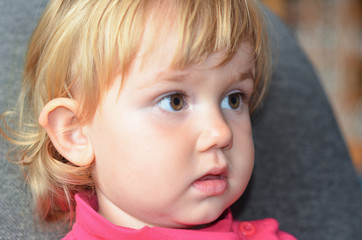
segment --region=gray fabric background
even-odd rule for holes
[[[282,229],[291,233],[301,239],[362,239],[362,194],[358,184],[357,176],[352,167],[350,159],[329,104],[312,67],[302,51],[290,30],[274,16],[269,14],[271,21],[271,31],[273,35],[273,49],[277,54],[276,65],[269,94],[261,111],[253,116],[253,124],[256,152],[256,165],[252,180],[245,194],[233,207],[234,214],[237,218],[246,220],[273,217],[277,218]],[[48,0],[14,0],[12,1],[0,1],[0,112],[13,106],[20,86],[23,63],[27,42],[45,5]],[[0,239],[59,239],[67,231],[67,227],[59,224],[42,226],[34,223],[31,208],[31,199],[18,168],[6,161],[6,151],[7,145],[2,138],[0,144]]]

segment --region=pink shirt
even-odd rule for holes
[[[266,219],[255,221],[246,222],[234,221],[229,210],[225,216],[210,226],[197,230],[177,229],[173,229],[157,227],[144,227],[141,229],[132,229],[114,225],[97,213],[98,204],[95,196],[90,196],[86,194],[76,194],[75,198],[77,203],[76,210],[76,220],[71,231],[62,240],[76,240],[114,239],[137,240],[162,240],[166,239],[179,240],[264,240],[296,240],[293,236],[279,230],[277,221],[273,219]]]

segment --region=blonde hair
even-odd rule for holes
[[[125,74],[139,48],[146,23],[151,14],[155,16],[165,16],[162,11],[171,12],[177,24],[178,46],[174,60],[175,65],[181,68],[205,60],[211,53],[221,51],[226,53],[224,62],[230,60],[236,53],[242,42],[248,42],[252,46],[256,67],[255,90],[249,105],[252,112],[259,104],[265,91],[269,75],[270,57],[266,30],[262,14],[256,2],[252,0],[92,0],[51,0],[45,10],[31,39],[27,55],[22,88],[16,112],[7,112],[2,115],[3,128],[0,132],[17,147],[10,156],[20,165],[24,167],[26,178],[33,194],[36,211],[42,220],[49,221],[58,220],[73,212],[75,193],[88,190],[94,190],[94,183],[92,177],[92,166],[81,167],[73,165],[57,152],[46,133],[39,125],[37,121],[39,115],[46,103],[55,98],[62,97],[71,98],[76,97],[80,102],[82,118],[80,124],[91,119],[103,95],[110,87],[116,74]],[[9,115],[16,116],[19,127],[16,131],[7,125],[5,120]]]

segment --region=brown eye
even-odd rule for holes
[[[242,103],[242,97],[241,93],[234,93],[227,96],[223,99],[221,103],[221,107],[224,109],[237,110],[241,107]]]
[[[183,98],[180,94],[175,94],[170,97],[170,104],[173,110],[178,111],[180,111],[183,107],[184,103]]]
[[[184,97],[182,94],[176,93],[174,94],[172,94],[161,99],[159,103],[158,101],[158,105],[163,109],[167,111],[174,112],[182,110],[185,106]]]
[[[236,93],[237,94],[231,94],[229,97],[229,104],[232,109],[237,109],[240,105],[240,94]]]

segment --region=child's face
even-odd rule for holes
[[[117,77],[114,84],[106,94],[89,126],[89,134],[95,156],[95,165],[94,176],[99,204],[99,213],[115,224],[135,228],[140,228],[146,225],[176,228],[188,227],[208,223],[218,218],[226,208],[239,198],[245,189],[251,175],[254,159],[254,152],[247,97],[253,92],[253,82],[254,64],[250,50],[247,45],[243,45],[227,65],[218,66],[222,53],[211,54],[202,64],[190,66],[182,70],[171,70],[169,67],[175,51],[175,40],[172,35],[164,39],[163,43],[146,54],[147,44],[143,43],[127,75],[121,91],[121,77]]]

